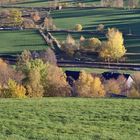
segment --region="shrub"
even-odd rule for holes
[[[76,24],[75,27],[76,32],[77,31],[81,31],[83,27],[82,26],[81,24]]]
[[[9,78],[8,85],[8,86],[3,88],[2,91],[2,97],[9,98],[25,98],[26,97],[25,93],[26,95],[26,89],[21,85],[17,84],[14,80],[10,79]]]
[[[100,78],[96,76],[92,76],[91,74],[87,73],[84,71],[83,70],[80,74],[79,78],[75,83],[75,91],[77,95],[77,96],[84,97],[103,97],[105,96],[105,92],[104,87],[101,82]]]
[[[104,31],[104,25],[102,24],[100,24],[98,25],[96,30],[102,32]]]
[[[99,51],[101,47],[101,41],[97,38],[84,39],[83,37],[82,41],[80,38],[80,48],[85,51],[91,51],[89,52],[94,51]]]

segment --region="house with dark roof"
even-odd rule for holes
[[[122,95],[126,95],[131,87],[134,81],[131,75],[129,74],[123,74],[115,72],[104,72],[103,74],[102,72],[101,79],[102,77],[103,81],[108,80],[115,79],[113,80],[118,80],[121,75],[123,78],[123,80],[121,81],[124,86],[121,92]]]
[[[120,97],[124,97],[122,96],[126,97],[127,94],[132,85],[132,84],[134,81],[131,75],[129,74],[122,74],[117,72],[107,71],[109,72],[105,72],[101,74],[96,74],[92,73],[91,72],[92,76],[97,76],[101,78],[102,82],[104,82],[108,80],[115,79],[113,80],[118,80],[120,77],[121,75],[123,78],[123,80],[121,81],[123,85],[122,92],[121,90],[121,95],[117,95],[112,93],[112,95],[111,93],[112,97],[117,97],[115,96]],[[73,87],[74,83],[74,81],[78,80],[80,73],[80,71],[65,71],[65,73],[67,77],[67,82],[68,80],[69,85]]]

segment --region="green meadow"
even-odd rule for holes
[[[135,99],[110,99],[72,98],[45,98],[41,99],[0,99],[0,139],[5,140],[30,140],[28,139],[35,140],[67,140],[139,140],[140,136],[140,116],[140,101]]]
[[[41,50],[46,48],[47,47],[48,47],[43,39],[40,35],[39,32],[34,30],[35,31],[30,31],[26,30],[28,31],[0,31],[0,53],[3,54],[10,54],[19,53],[26,49],[31,50]]]
[[[131,32],[133,34],[140,34],[140,9],[132,9],[134,10],[124,9],[106,8],[67,8],[69,9],[64,9],[60,11],[54,11],[52,12],[52,16],[56,25],[59,29],[74,29],[74,28],[76,24],[80,24],[82,25],[84,30],[95,30],[98,25],[100,24],[104,24],[106,29],[109,27],[115,27],[121,30],[123,33],[128,34]]]
[[[51,0],[20,0],[20,2],[18,2],[15,4],[13,5],[20,6],[28,6],[26,7],[30,6],[35,7],[39,7],[44,6],[42,7],[49,6],[49,2],[51,2]],[[95,4],[93,5],[97,4],[100,4],[100,0],[82,0],[78,1],[72,0],[62,0],[58,2],[63,3],[67,3],[71,5],[74,5],[76,3],[80,3],[81,2],[85,4],[86,5]]]

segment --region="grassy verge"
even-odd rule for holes
[[[140,123],[139,125],[140,120],[139,115],[140,117],[140,101],[132,99],[101,99],[63,98],[45,98],[41,99],[25,99],[21,100],[15,99],[1,99],[0,102],[0,139],[5,140],[25,140],[29,139],[36,140],[34,139],[41,140],[87,140],[110,140],[139,140],[140,134],[139,135],[140,127]]]

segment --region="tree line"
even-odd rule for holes
[[[81,70],[80,75],[78,80],[73,80],[73,85],[69,84],[68,78],[63,70],[57,66],[56,62],[56,58],[54,52],[50,49],[39,52],[31,52],[27,50],[23,51],[21,55],[18,58],[17,64],[14,66],[10,65],[1,59],[0,60],[0,97],[5,98],[21,98],[44,97],[57,97],[55,96],[65,97],[108,97],[110,92],[118,95],[122,93],[124,89],[129,88],[129,92],[125,96],[132,97],[140,97],[140,73],[136,73],[133,77],[134,81],[131,87],[126,87],[126,80],[124,76],[123,75],[119,76],[117,80],[116,79],[112,79],[108,80],[104,79],[98,75],[85,72],[86,71],[82,71]]]

